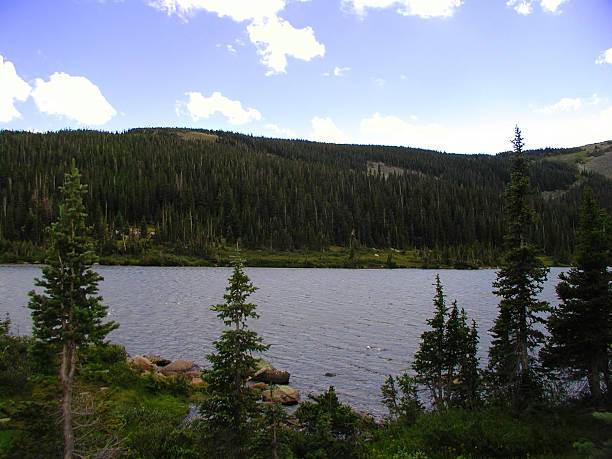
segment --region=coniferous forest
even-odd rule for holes
[[[58,188],[73,158],[89,188],[85,203],[89,211],[88,224],[94,227],[95,250],[105,263],[113,263],[113,257],[131,257],[144,264],[183,264],[181,256],[193,257],[200,264],[227,264],[222,248],[235,247],[271,252],[308,250],[323,254],[333,247],[343,248],[351,260],[355,250],[373,247],[413,253],[431,266],[498,266],[503,243],[503,193],[510,176],[510,154],[486,155],[460,155],[410,148],[324,144],[305,141],[260,138],[225,132],[171,129],[136,129],[119,134],[91,131],[64,131],[42,134],[4,131],[0,133],[0,251],[3,261],[42,261],[43,250],[48,244],[48,234],[43,230],[58,216]],[[570,262],[583,186],[591,186],[596,200],[609,212],[612,208],[612,182],[599,174],[581,172],[572,164],[550,160],[572,151],[547,149],[529,152],[531,182],[535,192],[530,198],[536,215],[531,237],[551,264],[566,264]],[[169,257],[150,256],[161,251]],[[388,266],[396,265],[388,258]]]
[[[46,245],[42,274],[29,294],[33,337],[12,335],[10,316],[0,320],[0,453],[3,457],[132,458],[479,458],[483,457],[604,458],[612,454],[610,434],[612,395],[612,291],[610,217],[599,205],[591,186],[602,185],[597,195],[609,193],[604,177],[578,175],[569,167],[546,161],[529,161],[517,126],[511,154],[490,158],[458,157],[429,152],[392,149],[360,169],[358,157],[387,149],[315,145],[312,150],[297,151],[289,158],[260,150],[274,142],[221,133],[193,141],[170,131],[146,133],[148,148],[160,147],[153,160],[115,159],[114,141],[141,146],[140,132],[118,135],[71,132],[51,135],[3,134],[2,141],[15,138],[30,149],[5,158],[12,168],[5,185],[23,199],[15,205],[3,196],[3,221],[15,224],[18,215],[25,215],[18,230],[5,224],[4,247],[36,250]],[[204,225],[201,215],[218,218],[199,242],[203,257],[216,245],[239,241],[259,247],[257,239],[273,229],[261,223],[262,234],[240,227],[241,214],[255,222],[269,222],[252,211],[268,204],[270,219],[286,230],[289,249],[304,231],[319,234],[317,250],[343,242],[334,238],[336,226],[322,224],[333,212],[331,203],[349,206],[348,190],[364,202],[385,201],[388,192],[399,199],[420,189],[423,206],[448,218],[475,211],[469,202],[447,214],[448,201],[460,206],[456,196],[470,196],[472,184],[477,202],[499,202],[502,208],[500,269],[492,286],[499,299],[486,368],[477,356],[479,326],[455,300],[449,305],[439,276],[435,278],[434,315],[428,319],[410,370],[387,379],[381,388],[381,400],[390,414],[379,421],[340,402],[332,385],[322,394],[309,394],[291,415],[279,405],[297,402],[287,374],[259,358],[270,348],[248,325],[260,317],[249,297],[257,289],[243,270],[244,262],[237,248],[223,303],[210,306],[225,326],[204,369],[181,359],[171,363],[158,356],[127,358],[125,349],[104,339],[119,324],[108,320],[97,286],[104,279],[90,268],[100,260],[96,252],[149,243],[187,251]],[[555,207],[557,223],[578,212],[570,271],[561,275],[556,290],[561,303],[555,306],[537,299],[548,273],[534,241],[555,225],[544,218]],[[142,186],[161,187],[168,170],[201,170],[193,158],[217,157],[207,165],[211,177],[215,177],[217,212],[191,182],[208,183],[194,171],[164,188],[159,209],[134,187],[140,169]],[[557,186],[566,179],[568,197],[587,184],[575,209],[531,193],[538,180]],[[314,189],[310,202],[320,222],[292,232],[280,222],[299,218],[299,192]],[[63,174],[53,159],[38,157],[47,139],[77,138],[66,142]],[[365,243],[357,236],[367,228],[374,244],[379,230],[360,226],[349,211],[349,249]],[[280,204],[253,201],[261,189],[243,177],[280,194]],[[470,240],[452,236],[434,250],[459,250]],[[401,162],[409,154],[438,161],[438,175],[426,171],[427,161]],[[498,169],[503,197],[485,198],[497,185],[491,174]],[[78,162],[89,163],[88,177],[98,188],[94,192],[76,166]],[[323,149],[347,149],[347,166],[334,163],[339,156]],[[400,247],[417,242],[387,235],[386,243]],[[174,154],[184,169],[172,168],[171,146],[189,142]],[[471,248],[473,257],[497,246],[491,241]],[[226,192],[237,221],[224,221]],[[367,220],[380,209],[364,209],[359,218]],[[390,228],[391,213],[383,212],[382,228]],[[388,204],[391,209],[413,208],[407,202]],[[317,191],[319,177],[329,178],[319,186],[337,199]],[[475,165],[459,180],[466,161]],[[420,243],[426,249],[430,235],[423,233]],[[185,211],[196,230],[186,228]],[[91,207],[99,210],[88,226]],[[289,146],[308,147],[312,144],[287,142]],[[108,189],[120,189],[116,202]],[[480,217],[461,220],[468,227]],[[87,144],[97,154],[84,155]],[[191,407],[196,409],[195,417],[186,417]],[[230,178],[216,175],[222,167]],[[158,181],[145,179],[158,171]],[[487,186],[476,187],[479,176]],[[101,246],[96,236],[108,237]],[[40,214],[31,210],[38,201]],[[261,247],[275,250],[273,242]]]

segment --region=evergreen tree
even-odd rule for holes
[[[452,406],[466,406],[473,405],[479,398],[478,390],[480,379],[478,367],[477,348],[479,340],[475,320],[469,328],[467,324],[467,315],[464,309],[459,310],[455,300],[451,308],[445,328],[446,386],[446,392],[449,400],[448,404]]]
[[[550,336],[546,346],[541,353],[544,363],[549,367],[568,371],[568,375],[573,379],[587,378],[592,399],[596,405],[603,400],[602,383],[605,391],[610,394],[610,364],[612,356],[612,274],[607,267],[612,263],[611,254],[610,219],[599,207],[588,187],[585,191],[577,239],[577,245],[572,268],[559,276],[561,281],[555,289],[562,303],[553,310],[547,324]]]
[[[442,284],[436,275],[436,293],[434,297],[435,312],[432,319],[428,319],[427,323],[432,329],[424,332],[421,337],[421,344],[414,358],[413,367],[416,373],[416,379],[427,387],[437,408],[464,405],[475,401],[478,397],[478,387],[479,381],[477,352],[478,336],[474,321],[471,328],[467,324],[467,315],[463,309],[459,310],[455,300],[450,311],[446,308]]]
[[[334,389],[331,385],[326,392],[310,397],[312,401],[302,402],[295,412],[295,416],[302,426],[302,430],[308,438],[308,443],[305,444],[306,448],[296,448],[294,457],[305,457],[320,458],[331,457],[340,459],[358,457],[356,448],[363,427],[366,422],[360,419],[350,406],[341,404]]]
[[[445,352],[446,348],[445,343],[445,323],[448,310],[445,303],[445,297],[439,276],[437,274],[435,284],[436,292],[434,298],[434,316],[426,322],[432,329],[422,333],[420,347],[414,357],[414,361],[412,366],[416,373],[419,380],[423,382],[429,389],[435,405],[441,405],[445,398],[445,377],[446,359]]]
[[[548,303],[537,300],[537,295],[541,292],[543,283],[547,277],[548,270],[537,257],[536,247],[529,241],[529,235],[534,219],[534,211],[527,200],[531,193],[528,160],[523,150],[524,145],[520,130],[517,126],[513,142],[514,150],[511,172],[511,180],[506,190],[506,213],[505,252],[502,258],[501,268],[494,283],[494,293],[502,298],[499,305],[499,314],[491,331],[493,338],[489,354],[489,367],[491,379],[491,396],[500,396],[520,408],[539,395],[540,391],[533,353],[534,348],[543,342],[543,333],[534,326],[544,321],[539,314],[548,310]]]
[[[248,422],[257,412],[256,404],[244,384],[256,364],[252,352],[263,352],[269,348],[255,332],[248,329],[246,322],[250,318],[257,318],[256,305],[245,301],[256,289],[243,271],[243,260],[237,255],[233,261],[233,272],[224,296],[225,303],[210,307],[223,322],[226,327],[218,340],[214,342],[216,353],[207,356],[213,367],[205,373],[204,379],[208,386],[208,397],[200,407],[200,413],[205,421],[205,432],[212,448],[211,455],[216,457],[225,456],[233,458],[246,457],[251,434],[251,427]]]
[[[423,410],[423,406],[418,397],[418,381],[414,378],[405,373],[400,376],[395,378],[390,374],[381,387],[382,399],[382,403],[388,408],[391,417],[402,420],[409,424],[415,423],[418,413]]]
[[[102,298],[98,295],[98,282],[104,278],[89,268],[96,260],[90,235],[91,228],[85,224],[86,210],[82,200],[87,193],[87,186],[81,183],[80,174],[73,161],[71,172],[66,174],[64,187],[59,187],[64,196],[63,202],[60,206],[59,217],[49,228],[51,245],[46,255],[46,266],[42,267],[43,279],[36,279],[35,285],[45,289],[46,294],[29,293],[31,298],[29,302],[33,324],[33,336],[40,342],[55,344],[61,349],[60,379],[63,391],[62,408],[65,459],[72,459],[74,452],[74,440],[72,416],[72,405],[73,383],[79,348],[90,343],[99,344],[110,331],[119,326],[114,321],[102,323],[106,315],[107,307],[101,304]]]

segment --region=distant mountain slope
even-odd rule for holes
[[[582,171],[596,173],[600,174],[608,178],[612,179],[612,140],[591,144],[584,146],[566,149],[558,149],[538,150],[537,156],[541,159],[545,158],[551,161],[555,161],[578,167]]]
[[[601,143],[588,145],[583,148],[586,154],[586,158],[584,160],[584,167],[587,171],[601,174],[612,179],[612,141],[607,141]]]
[[[0,250],[21,253],[46,244],[45,228],[57,215],[58,189],[73,157],[90,189],[87,203],[100,254],[141,254],[158,246],[178,254],[209,257],[214,247],[237,243],[249,248],[268,250],[325,249],[331,246],[381,247],[429,252],[434,258],[478,265],[494,263],[500,251],[504,229],[503,194],[509,175],[510,155],[457,155],[413,148],[326,144],[306,141],[270,139],[218,131],[155,128],[133,130],[118,134],[90,131],[66,131],[44,134],[0,131]],[[532,236],[545,253],[560,261],[567,261],[571,252],[582,187],[590,183],[601,205],[612,210],[612,181],[598,175],[581,176],[570,155],[582,155],[581,149],[532,151],[531,176],[538,219]]]

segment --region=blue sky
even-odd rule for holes
[[[331,142],[413,146],[460,153],[495,153],[509,149],[515,123],[521,127],[528,148],[574,146],[612,139],[612,0],[77,0],[0,0],[0,129],[42,131],[87,128],[114,131],[151,126],[186,127],[226,130],[270,137],[297,138]]]

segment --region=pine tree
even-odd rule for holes
[[[431,329],[422,333],[420,346],[414,358],[413,367],[416,373],[416,379],[427,387],[437,408],[464,405],[475,401],[478,397],[478,388],[479,380],[477,352],[478,336],[474,321],[471,328],[467,324],[467,315],[463,309],[459,310],[456,300],[449,311],[445,304],[445,297],[440,279],[436,275],[436,293],[434,297],[435,312],[433,318],[426,320]]]
[[[249,318],[257,318],[256,305],[245,301],[257,289],[243,271],[244,261],[237,255],[233,261],[233,272],[224,296],[225,302],[211,307],[223,321],[226,328],[214,345],[217,352],[207,356],[213,367],[205,373],[204,379],[208,386],[208,397],[200,408],[200,413],[205,421],[205,429],[212,448],[211,454],[216,457],[225,456],[236,458],[246,457],[246,452],[251,436],[250,426],[247,421],[257,413],[256,403],[252,399],[245,383],[255,364],[253,353],[266,351],[270,347],[262,344],[262,338],[258,337],[256,332],[249,330],[246,323]]]
[[[74,375],[78,357],[77,351],[80,347],[92,343],[98,344],[103,341],[107,334],[119,325],[112,321],[103,323],[108,308],[101,304],[102,299],[98,294],[98,283],[104,278],[90,269],[96,258],[90,236],[91,229],[85,222],[87,216],[83,198],[87,193],[87,186],[80,182],[80,174],[73,161],[71,172],[66,174],[64,186],[59,188],[65,198],[60,206],[59,217],[49,228],[50,240],[51,244],[46,257],[46,266],[42,268],[42,279],[36,279],[35,285],[45,289],[46,294],[29,293],[31,298],[28,305],[31,310],[33,325],[33,336],[40,342],[55,344],[61,349],[60,379],[63,391],[62,408],[65,459],[72,459],[74,451],[74,439],[72,417],[72,399]]]
[[[464,309],[460,310],[454,300],[445,327],[445,356],[446,390],[449,406],[466,406],[473,405],[479,398],[478,390],[480,379],[478,367],[477,348],[479,340],[475,320],[469,328],[467,324],[467,315]]]
[[[581,211],[580,226],[577,236],[577,245],[572,268],[559,276],[561,281],[556,288],[561,304],[553,310],[547,324],[549,339],[541,354],[544,363],[548,367],[567,371],[570,378],[575,379],[587,378],[592,399],[596,405],[603,401],[602,382],[605,392],[610,393],[610,364],[612,358],[612,274],[608,268],[612,261],[610,229],[610,219],[599,207],[592,195],[591,190],[587,188],[584,193],[584,198]]]
[[[444,379],[445,375],[446,360],[445,351],[445,323],[448,310],[445,301],[445,297],[439,276],[437,274],[435,284],[436,292],[434,298],[434,306],[435,310],[434,315],[431,319],[427,319],[426,323],[431,327],[431,330],[425,331],[421,336],[421,343],[419,349],[415,355],[413,364],[412,366],[419,378],[429,389],[435,405],[442,404],[445,397],[445,383]]]
[[[511,180],[506,190],[506,213],[505,252],[502,258],[502,265],[493,284],[495,294],[502,298],[499,305],[499,314],[491,331],[493,338],[489,354],[489,367],[491,379],[491,395],[495,397],[500,396],[519,408],[531,402],[540,392],[533,351],[535,347],[542,343],[544,338],[543,333],[534,326],[544,321],[539,314],[548,309],[548,303],[537,300],[537,295],[541,292],[543,283],[547,277],[548,270],[537,257],[536,247],[529,241],[529,233],[534,220],[534,211],[527,200],[531,192],[529,176],[529,162],[523,150],[524,145],[520,130],[517,126],[513,142],[514,150],[511,173]]]
[[[392,418],[400,419],[409,424],[414,423],[419,413],[423,410],[423,406],[418,397],[418,381],[414,378],[405,373],[400,376],[395,378],[390,374],[381,387],[382,402],[387,408]]]

